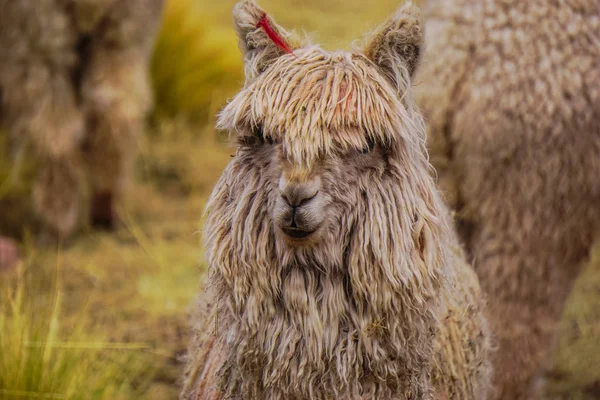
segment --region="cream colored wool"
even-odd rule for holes
[[[84,175],[90,179],[92,195],[109,193],[116,197],[120,195],[129,177],[136,152],[136,138],[143,129],[145,116],[152,104],[148,73],[148,62],[159,20],[163,0],[0,0],[0,125],[8,131],[15,148],[31,141],[39,161],[40,171],[34,190],[35,209],[50,230],[62,236],[70,234],[79,222]]]
[[[418,9],[409,2],[367,44],[365,52],[327,52],[314,45],[301,46],[291,38],[295,55],[282,53],[256,25],[264,13],[253,1],[243,1],[234,8],[234,17],[246,63],[247,84],[220,114],[219,126],[238,138],[239,149],[217,184],[208,203],[205,236],[210,272],[205,293],[196,307],[196,337],[190,349],[190,359],[182,399],[487,399],[489,336],[476,275],[464,261],[446,209],[434,185],[426,153],[424,123],[411,98],[410,78],[422,39]],[[275,225],[274,208],[279,198],[282,178],[297,182],[320,181],[319,200],[324,202],[323,221],[315,239],[291,244]],[[291,35],[270,20],[275,29],[287,39]]]
[[[452,207],[456,210],[462,237],[490,303],[491,324],[499,342],[494,365],[498,399],[513,400],[543,398],[542,377],[565,300],[589,252],[594,236],[600,229],[600,4],[597,0],[559,1],[536,0],[430,0],[426,6],[426,45],[425,56],[417,76],[417,99],[426,116],[432,161],[439,174],[439,182]]]

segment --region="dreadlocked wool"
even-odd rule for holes
[[[234,8],[234,16],[246,62],[247,85],[222,111],[218,124],[238,139],[239,149],[217,184],[208,203],[205,236],[210,271],[206,292],[196,304],[196,336],[189,351],[189,363],[182,399],[390,399],[486,399],[490,369],[488,363],[489,341],[482,299],[475,274],[465,262],[446,209],[434,185],[426,153],[424,123],[411,98],[410,81],[421,40],[418,8],[408,3],[373,37],[363,52],[327,52],[313,45],[300,46],[289,33],[270,21],[275,32],[292,44],[294,55],[281,50],[256,24],[266,14],[252,1],[243,1]],[[293,208],[292,221],[312,227],[307,238],[298,239],[285,234],[286,221],[278,212]],[[310,190],[315,190],[296,203],[290,194]]]
[[[68,236],[80,221],[82,197],[86,191],[83,182],[87,175],[91,187],[88,191],[104,210],[95,210],[101,214],[110,214],[112,200],[120,195],[130,176],[136,151],[136,138],[143,129],[145,117],[152,104],[148,73],[149,58],[159,23],[163,0],[0,0],[0,125],[10,136],[12,149],[18,149],[28,145],[34,149],[40,172],[34,185],[34,208],[48,230],[61,236]]]
[[[457,214],[462,237],[490,303],[490,323],[498,337],[498,350],[493,357],[498,400],[543,399],[542,368],[547,361],[565,301],[600,229],[600,5],[597,0],[562,1],[534,0],[429,0],[426,4],[426,54],[417,76],[416,100],[423,108],[428,125],[429,144],[433,164],[439,173],[439,184]]]

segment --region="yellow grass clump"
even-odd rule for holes
[[[130,399],[145,388],[151,380],[151,367],[138,353],[150,348],[146,343],[118,343],[106,341],[103,330],[93,324],[87,313],[81,313],[74,325],[63,318],[63,287],[57,274],[53,278],[52,289],[40,295],[35,292],[31,274],[21,267],[16,277],[2,282],[0,296],[0,399],[49,399],[88,400]],[[94,335],[83,330],[86,325],[94,328]]]

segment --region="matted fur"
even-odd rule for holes
[[[64,236],[72,232],[79,220],[83,181],[87,169],[92,194],[110,193],[114,198],[120,194],[129,177],[136,152],[136,138],[143,129],[145,117],[152,103],[148,72],[149,58],[159,22],[163,0],[0,0],[0,126],[9,132],[15,148],[30,142],[39,161],[40,171],[34,190],[35,209],[49,229]]]
[[[486,399],[489,368],[487,361],[489,340],[478,283],[473,271],[465,264],[446,209],[434,185],[426,153],[424,122],[411,101],[409,72],[400,53],[388,54],[388,64],[377,64],[362,53],[326,52],[317,46],[296,47],[293,55],[280,53],[259,73],[253,68],[255,57],[263,60],[260,46],[245,55],[251,73],[245,87],[220,114],[219,126],[232,132],[242,143],[214,189],[208,204],[205,236],[210,272],[206,292],[197,305],[196,337],[190,350],[190,362],[181,399]],[[301,182],[317,177],[322,181],[319,194],[325,203],[325,221],[316,240],[291,245],[276,228],[272,211],[280,195],[279,181],[285,176]],[[391,30],[407,42],[420,46],[417,9],[408,3],[378,34],[377,38]],[[253,26],[265,14],[252,1],[243,1],[234,11],[243,50],[247,51],[247,35],[260,38],[261,30],[250,31],[238,28]],[[266,143],[247,144],[259,129],[267,139]],[[278,49],[267,41],[260,41],[270,54]],[[361,153],[371,140],[376,144],[368,154]],[[371,43],[369,54],[380,54],[378,45]],[[386,46],[393,53],[397,46]]]
[[[457,214],[464,241],[490,303],[491,322],[500,345],[495,358],[497,398],[511,400],[543,398],[542,369],[549,364],[549,354],[564,303],[600,228],[600,3],[596,0],[564,1],[530,0],[428,0],[426,10],[427,48],[422,66],[417,76],[417,100],[423,108],[428,122],[429,145],[433,163],[439,173],[440,184]]]

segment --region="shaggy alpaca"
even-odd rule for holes
[[[87,168],[91,186],[93,223],[112,225],[113,200],[119,196],[131,172],[136,145],[134,140],[143,128],[144,118],[151,105],[151,93],[147,68],[154,37],[157,30],[163,0],[0,0],[0,125],[9,132],[14,147],[30,143],[36,153],[40,169],[34,189],[34,206],[40,218],[54,235],[66,236],[72,232],[79,220],[83,172]]]
[[[487,399],[488,374],[488,335],[479,288],[474,272],[465,264],[446,210],[429,173],[423,120],[412,103],[409,82],[417,62],[422,37],[417,8],[407,3],[371,40],[363,52],[328,52],[311,45],[303,46],[267,16],[268,24],[259,23],[266,14],[252,1],[245,0],[234,8],[234,17],[246,63],[247,85],[220,114],[219,127],[236,134],[240,147],[215,188],[207,206],[205,238],[210,269],[207,293],[200,301],[198,322],[182,399]],[[294,54],[287,53],[267,36],[266,24],[289,42]]]
[[[490,303],[491,324],[499,342],[495,366],[498,398],[509,400],[534,399],[541,397],[541,367],[546,359],[564,303],[583,262],[588,256],[593,237],[600,228],[600,10],[598,0],[562,1],[532,0],[524,1],[502,0],[431,0],[426,9],[426,44],[425,59],[418,74],[417,102],[423,107],[428,125],[432,163],[439,173],[440,183],[457,212],[461,234]]]

